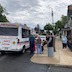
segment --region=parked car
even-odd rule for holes
[[[46,41],[46,36],[42,35],[40,35],[41,40],[44,41],[42,40]]]

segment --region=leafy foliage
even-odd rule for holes
[[[62,15],[61,20],[58,20],[55,24],[55,30],[54,30],[57,34],[58,32],[58,31],[62,29],[62,27],[63,29],[67,21],[67,16]]]
[[[0,5],[0,22],[8,22],[8,21],[5,15],[2,14],[5,12],[3,7]]]
[[[59,27],[61,29],[63,26],[61,21],[59,19],[55,24],[55,29],[57,30]]]
[[[49,23],[45,25],[44,28],[46,30],[53,30],[53,26]]]
[[[67,16],[62,15],[61,19],[56,22],[54,26],[49,23],[44,26],[44,30],[48,30],[46,31],[49,32],[49,30],[53,30],[53,31],[55,34],[60,32],[58,31],[60,30],[65,27],[63,26],[66,24],[67,20]]]
[[[63,28],[64,28],[64,26],[67,22],[67,16],[62,15],[61,20]]]

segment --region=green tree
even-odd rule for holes
[[[0,14],[1,16],[4,11],[2,6],[0,4]]]
[[[61,29],[62,27],[62,23],[59,19],[55,24],[55,29],[58,30],[56,29]]]
[[[53,30],[53,26],[49,23],[44,26],[44,30]]]
[[[55,24],[55,30],[54,30],[57,34],[59,31],[60,29],[61,31],[62,27],[63,29],[67,21],[67,16],[62,15],[61,20],[58,20]]]
[[[5,13],[5,9],[3,8],[1,4],[0,5],[0,22],[8,22],[8,21],[6,17],[3,13]]]
[[[67,16],[62,15],[61,20],[62,24],[61,22],[62,28],[64,28],[64,27],[67,22]]]
[[[53,30],[53,26],[49,23],[44,26],[44,30],[47,30],[47,34],[48,32],[49,34],[50,30]]]

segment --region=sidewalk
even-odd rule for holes
[[[61,66],[71,66],[72,68],[72,52],[68,49],[64,50],[66,49],[62,49],[62,44],[60,40],[56,40],[56,46],[55,44],[56,48],[56,52],[54,52],[54,57],[48,57],[48,50],[46,45],[44,48],[43,54],[34,54],[32,58],[31,59],[32,62],[40,64],[49,64]]]

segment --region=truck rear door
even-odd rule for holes
[[[18,36],[18,28],[16,27],[0,27],[0,49],[6,49],[10,48],[14,46],[16,46],[17,42],[18,38],[17,40]]]

